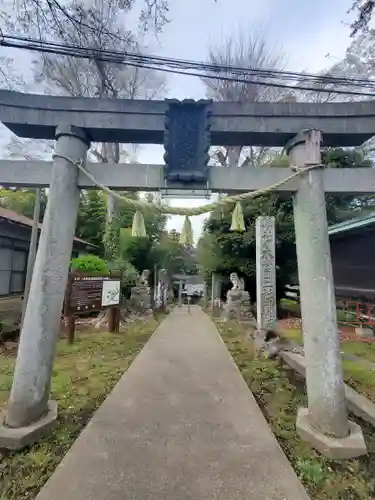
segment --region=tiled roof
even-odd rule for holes
[[[375,224],[375,212],[371,212],[370,214],[364,215],[360,217],[350,219],[333,225],[328,228],[329,235],[332,235],[342,233],[351,230],[369,226],[370,225]]]
[[[25,216],[13,211],[0,207],[0,219],[4,219],[17,224],[25,226],[32,227],[33,223],[33,220]],[[88,242],[79,238],[74,237],[74,240],[85,245],[95,248],[95,246]],[[39,229],[40,231],[42,227],[42,223],[38,223]]]
[[[192,284],[202,284],[204,283],[204,279],[202,276],[198,275],[192,275],[178,274],[174,274],[172,278],[176,281],[184,281],[185,283]]]

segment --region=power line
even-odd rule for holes
[[[375,97],[375,93],[341,89],[309,87],[280,83],[282,79],[290,81],[294,80],[316,84],[349,86],[357,88],[374,88],[375,82],[370,80],[353,79],[314,75],[292,72],[286,72],[274,70],[252,69],[208,64],[185,60],[154,56],[148,56],[134,53],[111,51],[102,49],[83,47],[39,40],[3,35],[0,45],[44,53],[81,58],[116,64],[125,65],[164,72],[189,76],[194,76],[204,79],[211,79],[224,81],[295,90],[360,96],[365,97]],[[269,79],[268,81],[252,80],[230,76],[223,76],[219,73],[230,73],[250,76],[257,78],[261,77]],[[186,71],[187,67],[205,72],[191,71]]]
[[[42,48],[51,47],[69,49],[73,50],[75,55],[77,51],[89,51],[91,58],[93,53],[98,54],[104,54],[121,58],[118,62],[123,63],[125,58],[135,59],[141,61],[147,61],[153,64],[161,64],[189,68],[198,68],[206,71],[254,74],[261,76],[273,78],[275,77],[293,79],[297,78],[306,80],[311,79],[315,82],[330,83],[337,83],[349,85],[360,85],[375,87],[375,80],[340,77],[335,77],[328,75],[316,75],[309,73],[302,73],[287,71],[239,67],[224,65],[218,65],[188,60],[171,58],[151,55],[146,55],[129,52],[122,52],[91,47],[85,47],[60,43],[49,41],[38,40],[30,38],[6,35],[2,37],[4,41],[3,45],[8,45],[6,39],[22,42],[29,42]],[[27,45],[17,46],[17,48],[31,48]]]
[[[77,51],[85,53],[88,51],[91,58],[93,53],[98,54],[103,54],[120,58],[116,62],[123,63],[125,58],[128,63],[130,59],[138,61],[148,62],[152,64],[165,65],[172,67],[199,69],[206,71],[230,73],[251,74],[272,78],[298,80],[303,79],[304,81],[311,80],[315,83],[334,83],[343,85],[358,86],[367,86],[374,87],[375,81],[366,79],[356,79],[339,77],[335,77],[327,75],[318,75],[277,70],[257,69],[220,65],[157,56],[145,55],[128,52],[110,51],[103,49],[78,46],[40,40],[29,38],[13,36],[3,36],[4,41],[3,45],[12,46],[16,45],[17,48],[22,48],[29,49],[32,43],[35,51],[39,47],[45,51],[46,47],[63,48],[65,54],[67,49],[74,50],[73,54],[69,53],[70,55],[79,57]],[[16,44],[7,43],[7,39],[23,43],[22,47]]]

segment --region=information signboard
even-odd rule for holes
[[[117,306],[120,302],[120,279],[116,276],[91,276],[74,273],[70,273],[65,303],[65,308],[66,314],[81,313],[92,311],[99,311],[108,307]]]
[[[73,343],[75,338],[75,323],[76,317],[80,314],[104,310],[109,308],[108,323],[108,330],[114,332],[119,330],[120,320],[120,311],[119,307],[120,301],[120,280],[119,276],[96,276],[70,272],[68,280],[68,284],[65,297],[64,310],[64,314],[66,317],[66,330],[69,343]]]

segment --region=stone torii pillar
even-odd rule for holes
[[[294,213],[302,318],[305,354],[308,409],[302,408],[298,411],[296,426],[301,437],[306,440],[319,451],[330,458],[348,458],[361,455],[366,453],[366,447],[360,426],[348,420],[343,378],[336,311],[336,304],[331,261],[325,198],[321,166],[301,175],[298,188],[294,198]],[[320,149],[321,145],[321,132],[317,130],[308,130],[299,134],[285,145],[292,165],[302,168],[311,165],[319,165],[321,161]]]
[[[80,192],[77,186],[78,170],[71,162],[57,156],[54,161],[47,206],[42,228],[24,321],[22,327],[12,387],[5,416],[0,425],[0,447],[18,449],[31,444],[54,423],[57,417],[57,403],[49,401],[51,376],[56,346],[60,330],[61,313],[67,281],[79,203]],[[84,131],[73,126],[64,126],[56,130],[56,154],[68,157],[74,162],[86,159],[89,141]]]

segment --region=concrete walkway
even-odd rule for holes
[[[191,315],[185,307],[175,309],[158,329],[87,426],[39,495],[36,500],[290,500],[309,500],[307,495],[269,428],[253,397],[210,319],[197,307],[191,307]]]

